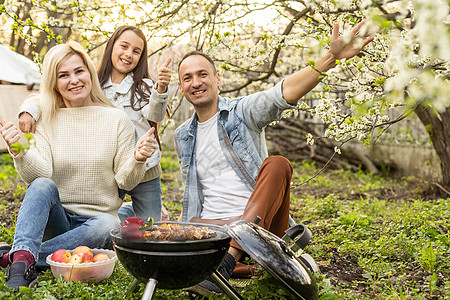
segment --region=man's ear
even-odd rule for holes
[[[219,87],[220,83],[221,79],[220,81],[220,74],[218,71],[216,75],[217,83],[217,87]]]
[[[182,85],[181,87],[180,81],[177,82],[180,92],[184,92],[182,90]]]

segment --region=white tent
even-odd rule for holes
[[[8,47],[0,44],[0,80],[10,83],[19,84],[34,85],[40,83],[40,74],[38,66],[31,60],[15,52]]]
[[[24,100],[29,94],[31,92],[28,87],[38,88],[40,81],[40,76],[39,69],[35,63],[29,59],[21,55],[16,53],[6,46],[0,45],[0,80],[5,84],[0,84],[0,119],[13,122],[17,127],[18,123],[17,116],[20,106]],[[0,151],[7,151],[7,146],[2,137],[0,135]],[[20,139],[22,142],[26,141],[25,137]]]

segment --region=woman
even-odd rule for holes
[[[146,38],[142,31],[135,26],[125,25],[117,28],[108,41],[103,54],[98,73],[101,86],[104,93],[114,106],[126,112],[135,127],[137,138],[143,135],[152,127],[156,128],[156,124],[164,119],[167,107],[168,91],[171,75],[171,70],[167,68],[170,58],[165,62],[159,70],[158,82],[154,84],[149,74],[147,56],[147,43]],[[155,153],[146,163],[146,173],[141,183],[131,190],[120,189],[119,194],[122,200],[126,194],[131,195],[132,205],[124,205],[119,211],[119,216],[122,221],[128,217],[137,216],[146,221],[150,216],[156,221],[160,220],[162,207],[161,200],[161,185],[160,181],[161,169],[160,165],[161,153],[159,148]],[[34,103],[26,102],[21,108],[19,123],[20,129],[24,132],[30,132],[34,126],[34,120],[39,120],[39,109]],[[155,132],[156,138],[159,142],[157,132]]]
[[[145,173],[145,162],[153,153],[157,147],[155,139],[151,138],[154,129],[149,130],[135,145],[134,128],[125,113],[114,108],[102,93],[96,72],[92,62],[79,44],[71,42],[53,47],[46,55],[43,62],[43,74],[39,100],[43,119],[37,124],[33,143],[28,151],[17,153],[13,145],[20,137],[17,128],[10,122],[0,121],[0,132],[8,146],[18,172],[26,182],[30,182],[18,215],[13,245],[9,252],[3,255],[0,261],[0,265],[4,267],[8,265],[6,285],[17,290],[22,286],[32,287],[37,278],[35,266],[46,266],[45,258],[59,248],[70,249],[83,245],[93,248],[112,248],[112,243],[109,233],[111,229],[120,226],[117,213],[122,201],[118,194],[118,188],[131,189],[141,181]]]

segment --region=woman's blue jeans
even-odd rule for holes
[[[132,200],[132,204],[122,206],[117,213],[122,223],[125,218],[137,216],[145,221],[150,217],[152,217],[154,221],[160,221],[161,217],[162,204],[161,203],[161,196],[162,190],[161,188],[160,177],[158,177],[149,181],[140,183],[130,191],[119,189],[119,196],[122,200],[126,194],[130,195]]]
[[[13,256],[14,251],[23,250],[31,252],[35,258],[37,267],[49,266],[45,261],[48,255],[59,249],[63,249],[72,250],[78,246],[83,245],[93,248],[105,248],[112,249],[112,239],[109,233],[111,229],[116,228],[120,226],[119,220],[115,217],[105,212],[94,217],[80,216],[66,212],[61,203],[58,190],[54,182],[49,179],[43,178],[38,178],[29,185],[18,214],[13,245],[10,252]]]

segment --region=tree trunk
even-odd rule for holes
[[[28,57],[33,60],[34,56],[33,51],[41,55],[42,55],[41,51],[44,49],[46,51],[57,44],[55,39],[48,40],[47,32],[41,31],[38,36],[37,44],[27,45],[25,40],[21,36],[14,34],[11,35],[10,46],[14,47],[16,52]],[[37,22],[36,20],[32,20],[30,13],[32,6],[32,1],[25,1],[23,7],[17,7],[15,13],[18,17],[18,21],[21,23],[27,23],[28,21]],[[56,36],[60,36],[63,42],[67,41],[72,32],[70,28],[71,27],[48,26]],[[47,10],[48,18],[52,18],[59,20],[69,21],[73,19],[73,14],[69,13],[61,13]],[[27,33],[28,36],[32,36],[32,31],[30,27]],[[56,6],[56,1],[51,2]]]
[[[432,142],[434,148],[440,160],[441,171],[442,175],[442,183],[443,191],[449,195],[450,187],[450,114],[449,107],[443,112],[435,114],[428,106],[419,106],[415,111],[425,128]]]
[[[26,42],[22,37],[18,35],[12,34],[11,37],[10,42],[10,46],[14,47],[15,51],[16,52],[22,54],[22,55],[27,56],[26,49]],[[31,4],[30,2],[25,2],[23,5],[22,10],[19,5],[15,11],[15,13],[18,17],[18,21],[20,22],[24,22],[28,19],[30,18],[30,14]],[[31,29],[27,33],[27,34],[31,33]]]

